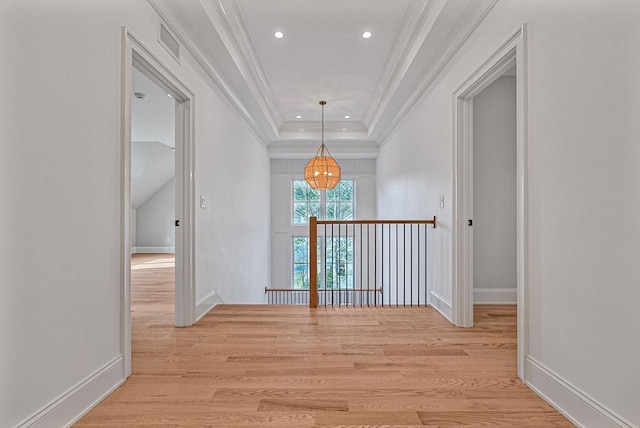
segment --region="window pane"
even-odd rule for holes
[[[297,289],[309,289],[309,265],[308,261],[309,251],[308,245],[309,241],[307,237],[293,237],[293,287]],[[318,260],[318,266],[317,270],[318,274],[317,283],[320,288],[321,284],[321,275],[320,260]],[[319,239],[317,252],[318,254],[318,259],[320,259],[321,249],[321,242]]]
[[[293,241],[293,251],[294,263],[306,263],[308,259],[308,239],[303,237],[296,237]]]
[[[296,289],[309,289],[308,274],[307,270],[308,268],[308,264],[294,264],[294,280],[293,287]]]
[[[349,202],[344,202],[339,205],[340,210],[340,214],[339,219],[342,220],[353,220],[353,203]]]
[[[307,184],[305,181],[295,180],[293,184],[294,201],[306,201],[307,199]]]
[[[309,216],[315,216],[320,218],[321,209],[320,205],[321,195],[319,190],[313,189],[309,186],[307,182],[303,180],[293,180],[293,224],[307,224]]]
[[[327,239],[326,254],[326,277],[325,288],[353,288],[353,265],[354,261],[353,248],[353,237],[346,237],[342,238]]]
[[[306,224],[308,221],[307,208],[307,204],[303,202],[294,202],[294,213],[293,220],[294,224]]]
[[[352,201],[353,199],[353,181],[349,180],[343,180],[340,184],[339,189],[340,195],[340,199],[343,201]]]
[[[307,186],[307,199],[310,201],[320,201],[320,191],[312,188],[305,181],[305,185]]]
[[[307,218],[305,222],[306,224],[308,221],[308,217],[310,216],[314,216],[318,218],[320,218],[321,211],[321,207],[320,202],[311,202],[309,205],[309,209]]]
[[[326,191],[326,197],[327,201],[332,201],[337,200],[339,193],[337,190],[339,188],[340,184],[337,185],[336,188],[332,189]]]
[[[327,203],[327,213],[326,218],[329,220],[334,220],[338,219],[337,215],[338,209],[338,204],[334,203]]]
[[[327,201],[353,201],[353,180],[342,180],[335,188],[327,191],[326,195]]]

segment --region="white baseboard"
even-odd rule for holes
[[[430,291],[430,300],[429,304],[433,307],[439,312],[448,320],[452,323],[452,304],[447,300],[434,291]]]
[[[140,253],[162,253],[160,254],[169,253],[175,253],[175,247],[163,247],[157,246],[159,247],[149,246],[139,246],[131,248],[131,254]]]
[[[219,304],[224,303],[218,294],[214,290],[208,295],[206,296],[197,303],[196,308],[196,322],[208,313],[212,309]]]
[[[567,381],[531,357],[528,357],[525,364],[525,383],[533,390],[577,426],[588,428],[633,428],[634,426],[613,413],[601,404],[591,398]]]
[[[121,355],[110,362],[33,415],[18,425],[19,428],[27,428],[70,427],[89,411],[110,394],[123,383],[124,363]]]
[[[473,288],[473,304],[517,304],[517,288]]]

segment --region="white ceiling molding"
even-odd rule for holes
[[[384,125],[375,130],[370,137],[376,140],[381,148],[384,145],[393,131],[443,70],[478,26],[483,21],[499,0],[476,0],[467,7],[467,13],[462,16],[466,19],[459,19],[455,26],[450,32],[452,36],[448,43],[443,43],[441,49],[442,53],[439,58],[435,66],[431,67],[430,71],[425,73],[418,85],[411,85],[414,89],[411,96],[407,98],[405,103],[397,110],[393,118]],[[472,11],[468,11],[471,7]]]
[[[325,141],[332,156],[337,159],[375,159],[378,155],[379,147],[374,141]],[[275,141],[270,144],[268,150],[269,156],[273,159],[310,159],[318,151],[319,143],[306,140],[292,140],[290,141]]]
[[[170,18],[169,14],[160,6],[160,0],[147,0],[150,5],[162,20],[176,36],[180,42],[187,50],[210,79],[210,83],[214,84],[223,94],[256,135],[265,147],[274,136],[265,135],[264,130],[258,124],[254,118],[237,95],[236,92],[217,69],[206,57],[202,52],[190,38],[185,36],[188,32],[174,19]],[[169,5],[172,3],[164,1],[163,6]]]
[[[373,129],[397,88],[401,82],[427,36],[435,20],[444,6],[442,2],[437,3],[433,0],[423,0],[418,2],[410,2],[405,13],[401,27],[401,31],[396,40],[390,55],[387,59],[383,73],[374,93],[370,104],[364,116],[363,122],[368,129]]]
[[[270,125],[274,133],[278,132],[283,122],[270,86],[248,35],[244,21],[240,10],[235,2],[222,0],[199,0],[212,24],[218,33],[239,70],[254,98],[258,103]]]
[[[311,135],[307,138],[312,139],[319,139],[322,126],[320,121],[298,121],[296,122],[285,122],[280,129],[279,135],[280,139],[289,139],[285,136],[289,133],[298,132],[317,133],[317,136]],[[367,130],[361,122],[342,121],[344,122],[325,122],[325,133],[348,133],[346,134],[360,133],[368,136]]]
[[[337,89],[345,96],[339,100],[329,99],[335,108],[332,120],[326,122],[326,135],[346,148],[353,143],[367,142],[367,149],[359,152],[364,156],[371,156],[371,144],[382,145],[403,118],[442,71],[474,30],[499,0],[430,0],[390,1],[368,9],[369,3],[357,0],[352,3],[331,0],[321,3],[299,0],[295,1],[296,9],[281,0],[264,0],[254,3],[237,0],[148,0],[161,17],[253,130],[270,150],[272,156],[285,156],[284,151],[291,150],[293,156],[309,153],[305,145],[296,150],[296,143],[320,141],[320,120],[308,120],[316,118],[305,98],[315,99],[320,91]],[[308,63],[310,50],[303,44],[305,40],[325,52],[322,75],[299,65]],[[285,38],[286,45],[265,43],[269,27],[292,28]],[[359,32],[373,21],[380,29],[367,44],[362,44]],[[309,20],[308,9],[312,9],[324,19],[321,23]],[[290,59],[283,56],[282,49],[274,46],[286,46],[296,52]],[[318,44],[317,28],[324,28],[326,20],[327,36]],[[352,70],[344,67],[351,53],[363,62],[351,63]],[[291,120],[297,109],[303,109],[301,121]],[[335,117],[337,110],[341,114],[355,119],[343,121]],[[357,145],[344,153],[350,156],[362,148]],[[331,38],[332,24],[342,39]],[[355,74],[368,83],[364,86],[353,80]],[[287,86],[293,75],[298,86]],[[331,56],[333,46],[341,53]],[[350,86],[346,82],[359,89],[349,92]],[[287,66],[279,67],[286,58]],[[350,23],[356,24],[352,33]]]

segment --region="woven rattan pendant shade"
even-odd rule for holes
[[[325,190],[329,190],[335,188],[340,181],[341,177],[340,167],[336,161],[330,154],[324,143],[324,107],[327,101],[319,101],[322,108],[322,136],[321,145],[316,154],[305,166],[305,179],[310,186],[314,189]]]

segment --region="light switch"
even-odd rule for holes
[[[443,209],[444,207],[445,202],[444,201],[444,195],[441,195],[440,198],[440,208]]]
[[[206,196],[202,195],[200,197],[200,207],[206,210],[207,202]]]

